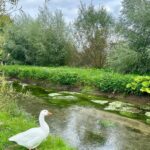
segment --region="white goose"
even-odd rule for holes
[[[40,127],[34,128],[32,128],[24,132],[18,134],[9,138],[9,141],[12,141],[17,143],[17,144],[27,148],[27,149],[31,150],[37,148],[42,142],[42,141],[46,139],[49,134],[49,127],[47,123],[45,121],[45,116],[48,116],[53,114],[51,113],[46,110],[42,110],[40,113],[39,118]]]

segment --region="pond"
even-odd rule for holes
[[[19,83],[12,83],[18,92],[22,91],[23,92],[30,91],[34,95],[40,98],[40,100],[33,100],[29,102],[23,102],[19,103],[26,111],[34,116],[38,117],[40,110],[45,109],[50,110],[53,114],[50,118],[46,118],[47,121],[50,127],[50,134],[62,137],[66,142],[80,150],[150,150],[150,125],[146,124],[146,121],[148,124],[149,118],[144,114],[149,111],[149,105],[145,106],[136,106],[132,104],[121,102],[117,100],[107,99],[102,97],[75,92],[65,91],[57,91],[42,88],[35,85],[31,85]]]

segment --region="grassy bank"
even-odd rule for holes
[[[8,138],[13,135],[17,133],[21,132],[28,129],[32,127],[36,127],[38,125],[35,118],[32,117],[28,114],[18,107],[17,103],[18,99],[20,101],[28,101],[35,97],[32,96],[27,94],[17,93],[10,88],[6,86],[5,82],[2,78],[1,82],[0,95],[0,139],[0,149],[3,150],[25,150],[25,148],[19,146],[13,143],[8,141]],[[54,137],[49,137],[45,142],[40,145],[39,150],[73,150],[73,149],[66,145],[60,138]]]
[[[12,66],[2,66],[0,67],[0,71],[5,73],[6,76],[18,78],[23,79],[32,79],[43,80],[64,85],[86,86],[90,86],[99,89],[100,91],[107,92],[123,93],[140,95],[141,94],[150,94],[150,76],[142,76],[134,75],[130,74],[126,75],[121,74],[110,71],[108,71],[97,69],[85,69],[79,68],[59,67],[40,67],[22,66],[18,66],[14,65]]]

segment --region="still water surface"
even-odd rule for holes
[[[26,111],[37,117],[41,109],[49,109],[54,115],[50,118],[46,119],[50,127],[50,134],[62,137],[66,142],[80,150],[150,150],[150,134],[143,132],[148,129],[146,125],[142,124],[141,131],[133,128],[141,125],[141,122],[136,121],[113,114],[99,110],[95,108],[84,107],[76,106],[72,106],[65,108],[56,107],[49,105],[39,103],[35,102],[37,103],[33,103],[32,110],[25,104],[24,107]],[[110,121],[114,125],[102,126],[99,122],[105,120]]]
[[[79,150],[150,150],[150,126],[145,124],[140,121],[120,116],[116,114],[104,111],[99,107],[95,107],[87,104],[87,99],[84,97],[88,96],[79,97],[78,96],[80,105],[74,101],[71,105],[64,105],[62,101],[55,99],[52,103],[52,99],[48,95],[48,91],[43,89],[37,91],[36,87],[32,88],[26,88],[34,95],[35,95],[41,99],[40,101],[35,100],[28,102],[20,102],[19,106],[20,105],[29,113],[30,113],[37,118],[39,113],[42,109],[46,109],[50,110],[53,114],[50,118],[45,118],[50,127],[50,134],[62,137],[66,142],[72,146],[77,148]],[[65,102],[65,104],[70,103],[70,100]],[[82,103],[83,106],[81,106],[81,101]],[[60,107],[60,103],[62,107]]]

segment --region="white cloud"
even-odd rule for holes
[[[108,12],[112,12],[112,8],[111,10],[110,6],[106,5],[104,7]]]
[[[80,0],[50,0],[50,3],[49,1],[48,5],[50,9],[50,10],[55,11],[57,9],[63,10],[62,11],[66,20],[66,22],[72,21],[77,15],[78,11],[78,8],[80,4]],[[95,6],[96,7],[103,5],[106,9],[107,11],[111,13],[115,16],[118,16],[119,12],[121,8],[121,0],[93,0],[93,3]],[[25,12],[30,14],[32,16],[36,16],[36,15],[38,12],[38,8],[42,6],[44,4],[45,0],[20,0],[19,4]],[[86,4],[90,4],[91,2],[91,0],[82,0],[82,2]]]

